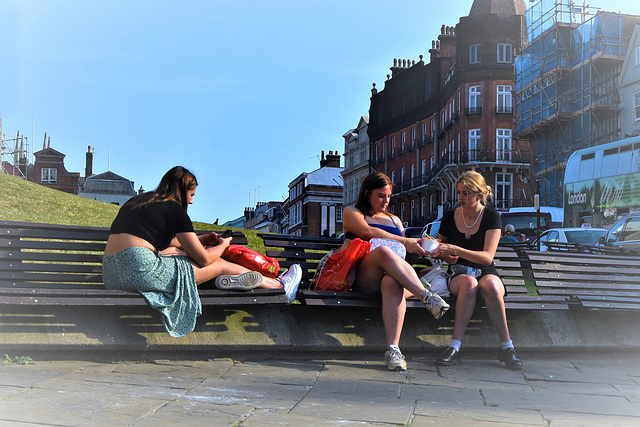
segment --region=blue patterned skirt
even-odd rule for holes
[[[166,330],[172,337],[180,337],[192,332],[195,327],[196,318],[201,315],[202,311],[193,268],[188,258],[181,256],[164,256],[160,253],[156,254],[148,248],[132,247],[112,255],[104,255],[102,271],[104,285],[108,289],[139,291],[147,300],[152,307],[162,313],[163,321]]]

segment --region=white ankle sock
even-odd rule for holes
[[[399,352],[400,352],[400,350],[398,346],[394,345],[389,345],[389,350],[395,350]]]
[[[450,347],[452,347],[456,349],[458,351],[460,351],[461,345],[461,341],[452,339],[450,343]]]
[[[504,350],[509,348],[513,348],[512,340],[509,340],[509,341],[501,343],[501,349]]]

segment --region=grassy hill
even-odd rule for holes
[[[70,225],[80,225],[106,227],[110,226],[118,211],[119,207],[113,204],[92,200],[45,187],[41,185],[8,175],[0,172],[0,220],[48,223]],[[248,246],[262,253],[265,249],[261,239],[257,237],[256,232],[251,230],[240,230],[246,235],[249,242]],[[194,227],[199,230],[224,230],[225,227],[195,222]]]

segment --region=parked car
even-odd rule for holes
[[[544,243],[572,243],[582,245],[597,245],[600,238],[606,234],[607,230],[603,228],[593,228],[588,224],[583,224],[583,227],[559,228],[553,228],[545,231],[541,234],[540,241],[540,251],[545,251],[549,249]]]
[[[421,237],[421,235],[423,228],[421,227],[408,227],[404,229],[405,236],[408,238],[417,238]]]
[[[438,237],[439,233],[440,223],[440,219],[437,220],[432,222],[431,222],[424,226],[420,235],[421,236],[425,236],[429,235],[431,237],[435,239]]]
[[[613,247],[640,252],[640,212],[635,212],[624,216],[611,226],[604,236],[599,240],[599,244],[606,247]]]

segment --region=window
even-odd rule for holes
[[[436,163],[435,156],[431,156],[430,159],[430,169],[434,169],[436,165]]]
[[[391,145],[392,145],[391,150],[391,158],[395,157],[396,143],[395,136],[392,136]]]
[[[507,209],[511,207],[512,191],[512,174],[504,173],[496,173],[495,200],[496,208]]]
[[[636,218],[634,217],[629,220],[624,230],[624,233],[622,237],[621,241],[633,241],[640,240],[640,218]]]
[[[512,150],[511,137],[512,133],[511,129],[497,129],[496,132],[496,151],[497,149],[496,158],[497,161],[511,161],[511,148]]]
[[[481,86],[470,86],[469,89],[469,114],[475,114],[481,112]]]
[[[410,205],[411,206],[410,211],[410,219],[412,220],[414,219],[415,205],[415,201],[416,200],[412,199]]]
[[[412,151],[415,147],[416,135],[416,128],[415,126],[411,128],[411,147]]]
[[[375,163],[378,163],[379,159],[379,147],[376,143],[375,148]]]
[[[411,184],[412,187],[416,186],[415,179],[416,166],[414,162],[411,166],[410,172]]]
[[[639,121],[640,119],[640,91],[634,94],[634,117],[635,121]]]
[[[41,182],[44,183],[56,183],[57,181],[57,169],[53,168],[42,168],[41,171]]]
[[[433,117],[431,119],[431,139],[435,141],[436,125],[436,119],[437,118]]]
[[[343,212],[343,208],[342,205],[337,205],[336,208],[336,222],[341,222],[343,221],[342,216]]]
[[[425,158],[421,162],[421,173],[423,176],[426,175],[427,171],[426,167],[427,167]]]
[[[403,223],[404,221],[404,214],[405,206],[404,202],[402,202],[400,208],[400,218]]]
[[[497,113],[512,113],[512,87],[509,85],[497,85]]]
[[[636,66],[640,65],[640,47],[636,47],[635,50],[635,66]]]
[[[394,185],[395,183],[395,171],[392,171],[391,174],[391,181]]]
[[[424,122],[422,124],[422,141],[425,142],[427,137],[427,124],[428,123]]]
[[[511,63],[512,61],[512,44],[498,43],[497,46],[497,62],[500,63]]]
[[[469,56],[469,64],[477,64],[481,62],[481,45],[479,44],[473,44],[475,45],[470,45]]]
[[[404,153],[406,149],[406,133],[404,130],[401,134],[401,154],[405,154]]]
[[[470,129],[469,132],[469,161],[478,161],[479,159],[481,131],[480,129]]]

